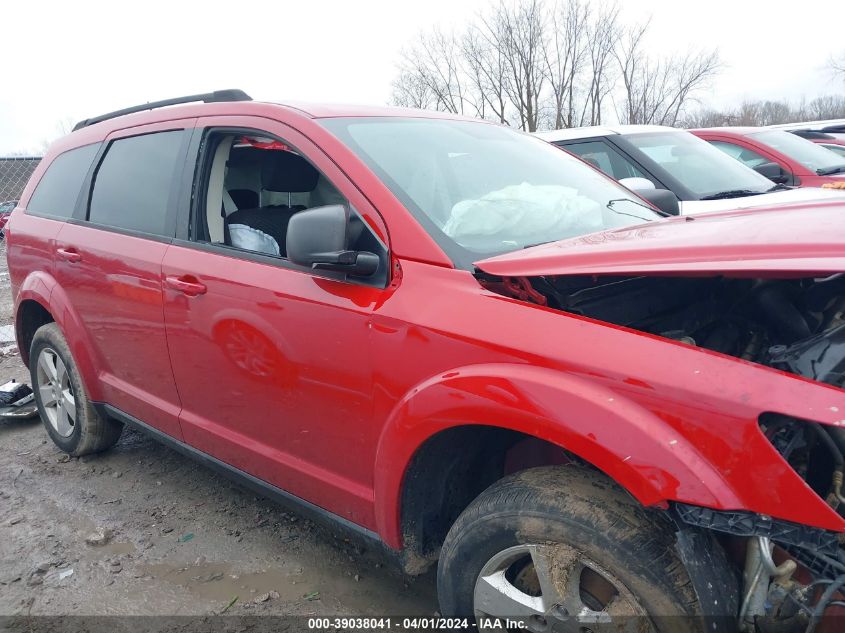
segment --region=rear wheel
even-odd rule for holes
[[[438,569],[438,595],[444,616],[474,616],[480,628],[496,629],[505,619],[520,620],[532,631],[665,631],[702,631],[699,606],[687,574],[675,551],[673,527],[658,513],[645,509],[599,474],[577,466],[529,469],[499,481],[479,496],[456,521],[443,544]],[[734,581],[728,570],[725,582]]]
[[[79,456],[104,450],[114,445],[122,433],[122,424],[100,416],[91,404],[78,373],[75,361],[61,332],[55,323],[49,323],[38,329],[33,338],[30,350],[30,370],[34,393],[40,416],[50,437],[59,448],[73,456]]]

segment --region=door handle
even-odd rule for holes
[[[69,247],[67,248],[57,248],[57,254],[63,259],[71,263],[76,263],[81,261],[82,257],[75,248]]]
[[[188,296],[198,296],[206,293],[207,287],[191,275],[182,275],[180,276],[166,276],[165,281],[167,286]]]

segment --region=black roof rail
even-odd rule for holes
[[[821,140],[828,139],[826,140],[835,139],[835,137],[828,133],[816,130],[810,129],[798,129],[796,130],[790,130],[791,133],[806,139],[816,139]]]
[[[133,113],[169,106],[197,102],[213,103],[218,102],[251,101],[251,97],[241,90],[237,89],[228,89],[206,93],[174,98],[138,105],[104,114],[80,121],[73,127],[73,131],[107,120]]]

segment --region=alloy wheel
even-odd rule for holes
[[[37,361],[37,386],[43,410],[49,423],[60,437],[69,437],[74,431],[76,420],[76,404],[69,373],[65,364],[57,353],[52,348],[43,348],[39,354]]]
[[[646,633],[653,630],[644,608],[618,578],[572,547],[560,543],[518,545],[499,552],[486,563],[477,579],[474,592],[474,611],[481,630],[507,630],[504,621],[521,621],[522,625],[512,625],[514,629],[524,627],[528,630],[540,633],[548,631],[577,633],[607,631]]]

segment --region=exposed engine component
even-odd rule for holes
[[[774,367],[840,386],[845,385],[845,275],[840,274],[822,279],[799,279],[771,280],[711,277],[693,278],[671,277],[537,277],[529,279],[485,279],[487,286],[502,293],[576,314],[636,329]],[[536,290],[541,297],[535,298],[528,288]]]
[[[771,608],[772,602],[770,596],[775,588],[779,588],[780,597],[785,598],[792,586],[791,578],[798,566],[794,560],[788,559],[779,565],[775,564],[772,555],[773,546],[768,538],[758,536],[749,539],[743,576],[745,590],[739,615],[740,625],[743,630],[754,632],[757,618],[766,617]],[[781,605],[785,601],[780,599]],[[795,614],[790,612],[789,617]],[[772,584],[773,579],[777,585]]]

